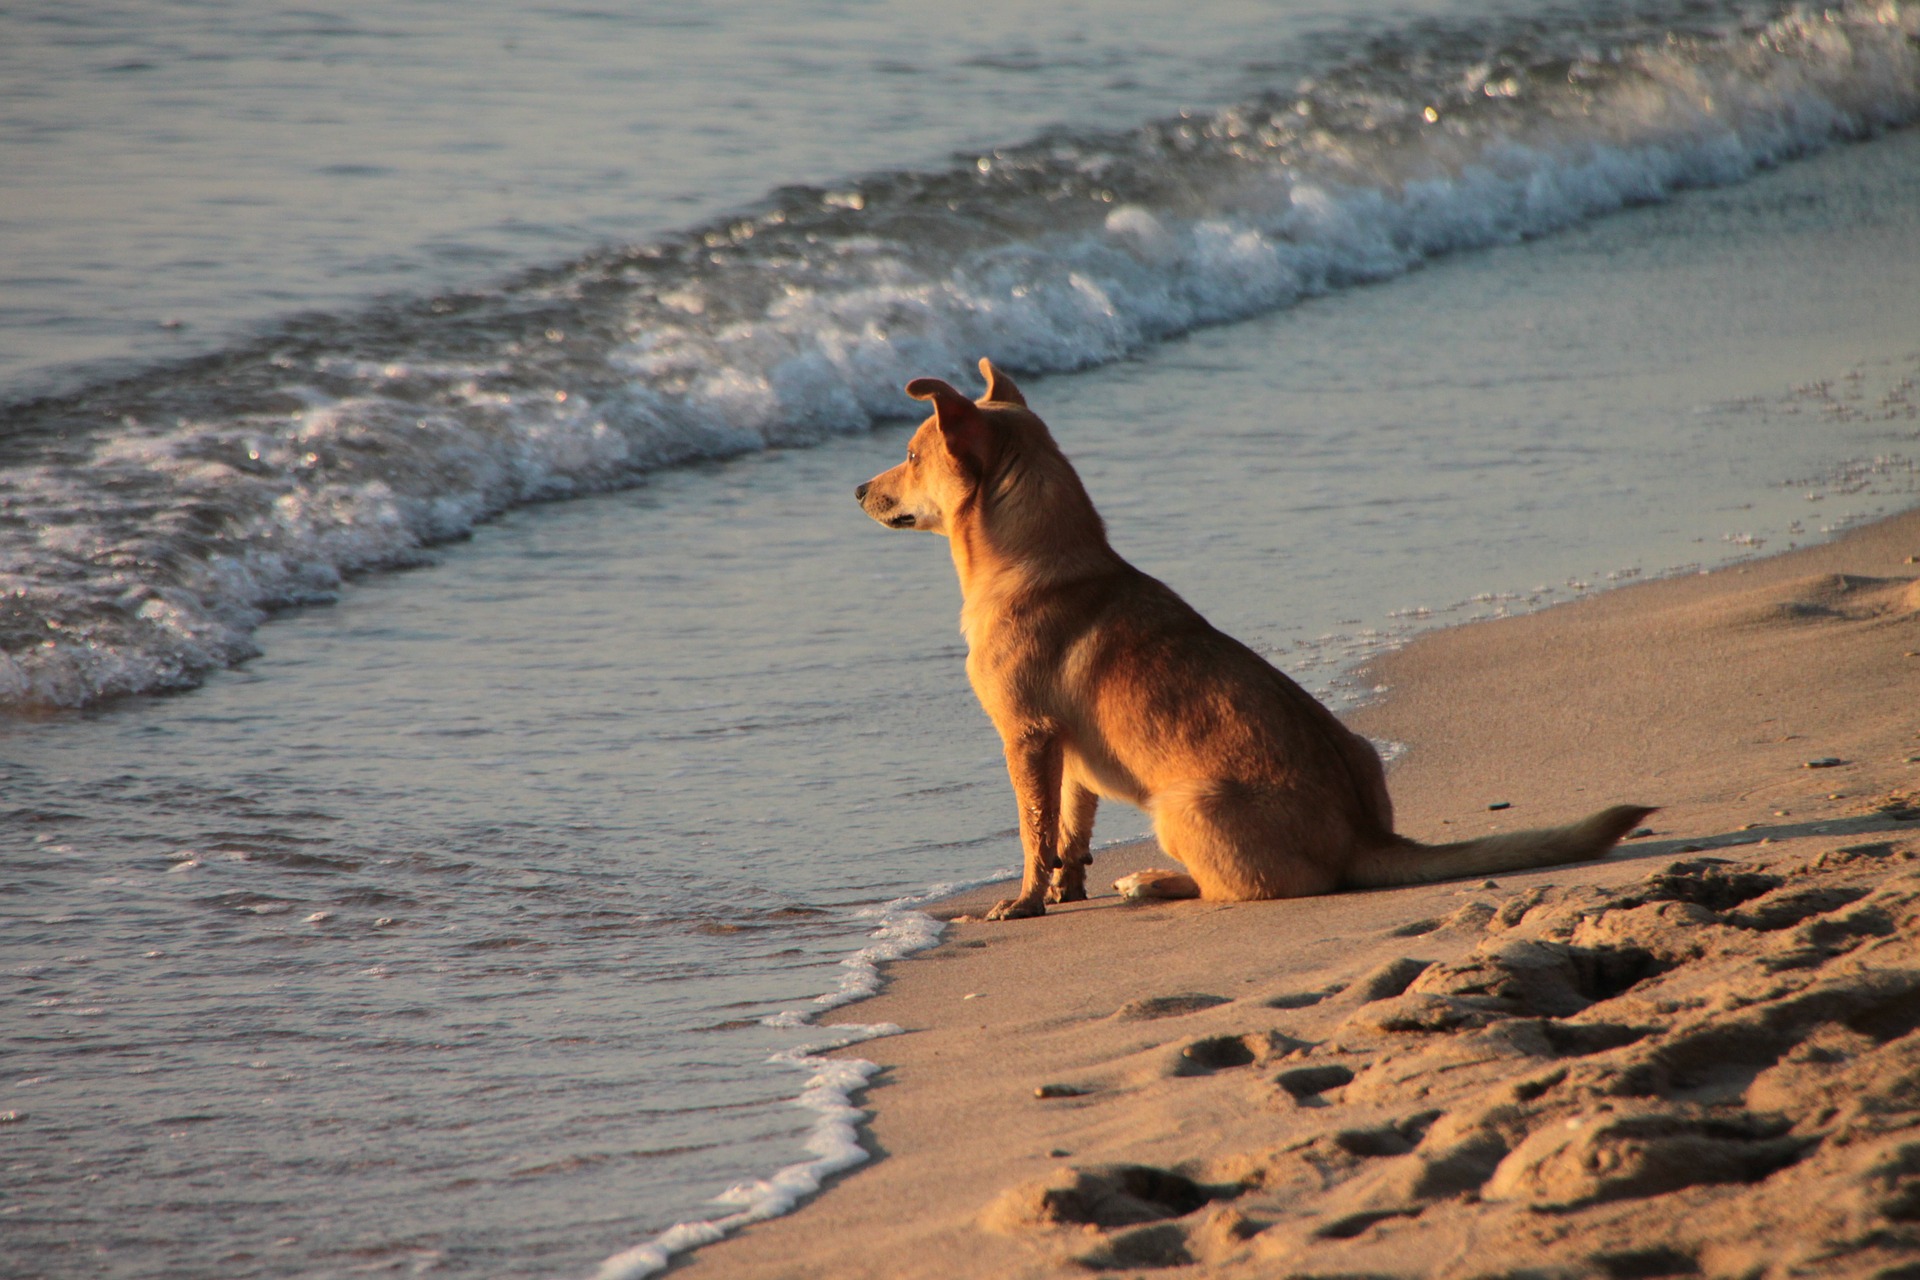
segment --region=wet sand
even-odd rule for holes
[[[877,1157],[797,1212],[700,1251],[677,1270],[724,1277],[1068,1276],[1097,1271],[1183,1275],[1582,1276],[1882,1274],[1920,1252],[1920,692],[1920,511],[1812,548],[1715,572],[1636,585],[1527,616],[1433,632],[1361,673],[1389,693],[1349,718],[1363,733],[1407,747],[1389,773],[1401,830],[1427,841],[1561,822],[1617,801],[1662,808],[1606,861],[1499,878],[1263,904],[1123,904],[1110,894],[1024,922],[955,924],[939,949],[892,969],[888,990],[834,1020],[899,1023],[907,1032],[847,1051],[880,1062],[865,1139]],[[1150,846],[1103,851],[1093,884],[1159,860]]]

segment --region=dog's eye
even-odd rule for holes
[[[908,459],[909,463],[916,463],[918,459],[917,451],[909,450],[908,455]]]

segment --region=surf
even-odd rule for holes
[[[1113,361],[1172,337],[1406,273],[1442,255],[1536,237],[1690,188],[1730,183],[1824,147],[1899,126],[1920,114],[1920,10],[1892,3],[1774,14],[1415,25],[1377,36],[1318,76],[1209,112],[1189,111],[1116,132],[1058,130],[1017,145],[961,155],[946,169],[878,172],[832,185],[783,187],[736,215],[637,246],[609,247],[495,286],[288,321],[226,351],[8,408],[8,523],[0,532],[6,591],[0,705],[20,711],[89,705],[114,696],[185,688],[258,652],[255,630],[274,610],[333,599],[353,575],[409,565],[510,507],[626,486],[661,467],[813,442],[905,415],[898,387],[912,375],[955,375],[977,352],[1016,352],[1020,372],[1071,371]]]

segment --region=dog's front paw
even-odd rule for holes
[[[985,919],[989,921],[997,921],[1035,917],[1045,915],[1045,905],[1042,901],[1017,898],[1003,900],[988,912]]]
[[[1049,904],[1078,902],[1086,900],[1085,877],[1085,864],[1081,862],[1067,862],[1053,871],[1050,882],[1045,894],[1045,902]]]
[[[1083,881],[1057,883],[1050,887],[1046,896],[1046,902],[1050,904],[1086,901],[1087,895]]]

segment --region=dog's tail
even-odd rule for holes
[[[1616,805],[1569,825],[1489,836],[1469,841],[1432,846],[1396,836],[1395,843],[1359,854],[1342,878],[1341,888],[1372,888],[1416,884],[1467,876],[1500,873],[1591,860],[1602,856],[1655,809],[1636,805]]]

